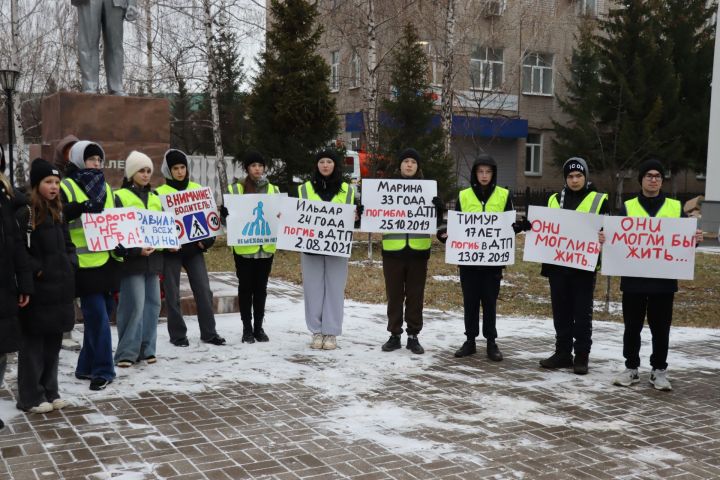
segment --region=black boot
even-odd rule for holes
[[[0,418],[0,429],[3,429],[4,427],[4,423]]]
[[[381,350],[387,352],[396,350],[402,347],[401,343],[401,339],[400,335],[392,334],[387,342],[382,345]]]
[[[552,369],[567,368],[573,367],[573,357],[571,353],[565,353],[556,351],[553,355],[546,359],[540,361],[540,366],[544,368]]]
[[[263,326],[258,326],[256,325],[253,330],[253,334],[256,341],[261,342],[268,342],[269,338],[262,327]]]
[[[415,354],[422,354],[425,352],[424,349],[420,344],[418,339],[416,335],[409,335],[408,338],[406,348],[410,350]]]
[[[576,352],[574,360],[573,369],[574,373],[580,375],[584,375],[588,373],[589,353],[580,353]]]
[[[497,345],[494,341],[487,341],[487,356],[491,361],[499,362],[503,360],[503,356]]]
[[[476,353],[476,345],[474,340],[466,340],[463,344],[454,354],[454,356],[459,358],[468,356],[472,355]]]
[[[246,328],[243,329],[242,339],[242,343],[247,343],[251,344],[255,343],[255,338],[252,329]]]

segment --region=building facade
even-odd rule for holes
[[[613,0],[455,0],[454,55],[449,55],[445,44],[448,15],[448,0],[321,0],[319,4],[324,32],[319,52],[331,66],[330,85],[336,100],[342,128],[338,139],[350,149],[364,149],[367,144],[368,107],[372,85],[377,84],[378,98],[392,94],[388,79],[392,51],[407,21],[416,26],[429,60],[429,78],[439,111],[441,106],[444,64],[451,56],[453,63],[453,119],[452,152],[456,166],[455,173],[460,187],[467,185],[470,167],[477,154],[483,152],[493,155],[498,163],[498,183],[518,191],[559,189],[563,183],[562,172],[553,156],[553,121],[567,121],[559,107],[556,96],[564,96],[564,78],[569,78],[569,68],[579,26],[582,21],[606,15]],[[676,180],[680,191],[704,191],[702,179],[691,172]],[[592,178],[600,188],[609,189],[614,180],[596,175]],[[637,183],[628,174],[626,190],[636,191]]]

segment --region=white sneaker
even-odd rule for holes
[[[650,376],[649,382],[653,385],[655,389],[663,391],[671,391],[672,387],[667,377],[666,369],[653,369]]]
[[[322,349],[323,347],[324,336],[323,335],[319,333],[315,333],[312,337],[312,342],[311,340],[310,348],[315,349]]]
[[[38,414],[51,412],[53,410],[53,406],[51,403],[47,402],[43,402],[37,406],[29,408],[29,412]]]
[[[66,407],[70,405],[69,402],[61,398],[58,398],[54,400],[53,399],[52,406],[54,410],[59,410]]]
[[[337,348],[337,345],[336,336],[332,335],[326,335],[322,347],[325,350],[332,350]]]
[[[640,381],[637,369],[631,369],[627,368],[612,380],[614,385],[628,387],[639,382]]]

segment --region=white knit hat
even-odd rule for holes
[[[129,180],[140,170],[144,168],[149,168],[152,174],[154,168],[152,160],[146,154],[136,151],[132,151],[128,156],[125,162],[125,178]]]

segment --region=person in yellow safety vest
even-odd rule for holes
[[[387,308],[389,340],[381,346],[382,351],[390,352],[401,348],[401,335],[403,331],[403,318],[407,326],[406,331],[408,335],[406,348],[417,354],[423,354],[424,350],[417,337],[423,327],[423,306],[428,262],[431,251],[431,234],[388,233],[383,235],[382,244],[383,273],[388,304]],[[402,151],[398,156],[398,174],[396,178],[405,179],[424,179],[420,166],[421,156],[415,149],[409,148]],[[442,219],[442,201],[436,196],[432,201],[435,206],[437,218]],[[405,308],[403,313],[403,303]]]
[[[482,305],[482,333],[486,341],[486,356],[493,361],[503,361],[503,356],[496,342],[497,337],[496,320],[497,301],[504,267],[491,266],[460,265],[459,269],[460,281],[463,294],[465,331],[466,341],[454,354],[458,358],[476,354],[476,339],[480,333],[480,309]],[[463,212],[502,212],[514,210],[511,192],[507,189],[497,185],[497,162],[490,154],[480,154],[472,165],[469,181],[471,186],[459,192],[456,204],[457,210]],[[522,231],[524,226],[530,225],[524,217],[522,222],[512,224],[516,234]],[[443,242],[448,238],[444,230],[439,236]]]
[[[70,148],[70,162],[66,168],[66,178],[61,181],[61,193],[64,219],[68,224],[71,241],[75,245],[79,263],[79,268],[76,274],[76,296],[80,298],[80,302],[84,325],[83,344],[79,355],[75,374],[77,378],[90,380],[90,390],[103,390],[115,377],[115,373],[112,354],[112,343],[109,319],[115,307],[115,302],[112,295],[118,288],[119,278],[119,265],[116,259],[123,252],[121,248],[114,252],[90,252],[85,238],[81,217],[83,213],[101,213],[104,209],[115,207],[111,188],[105,181],[102,166],[105,156],[103,149],[96,143],[85,141],[79,141]]]
[[[117,315],[118,343],[115,355],[115,362],[118,367],[127,368],[141,361],[151,364],[156,363],[157,324],[161,306],[159,276],[163,270],[163,256],[161,251],[152,247],[128,248],[122,268]],[[153,170],[152,160],[146,154],[133,150],[128,156],[125,163],[125,174],[122,187],[115,192],[115,207],[133,207],[143,210],[163,211],[159,196],[151,190],[150,181]]]
[[[255,342],[268,342],[269,338],[263,327],[267,294],[267,286],[276,248],[274,243],[270,243],[261,245],[231,246],[238,280],[238,298],[241,318],[243,325],[242,342],[251,344]],[[242,156],[242,164],[247,176],[242,181],[228,186],[229,193],[237,195],[248,194],[276,194],[280,192],[278,187],[268,182],[266,175],[266,161],[260,153],[254,150],[249,150]]]
[[[344,293],[348,271],[348,258],[316,254],[301,253],[301,260],[306,324],[312,335],[311,348],[330,350],[337,348],[337,338],[342,332],[344,301]],[[336,153],[331,150],[324,150],[315,155],[316,167],[310,180],[299,186],[298,191],[299,198],[326,202],[356,204],[355,188],[343,180],[341,167]],[[356,214],[356,222],[361,212],[360,208]]]
[[[673,389],[666,374],[674,295],[678,290],[678,281],[673,279],[621,277],[622,305],[624,323],[623,352],[626,369],[612,381],[615,385],[628,387],[640,381],[638,371],[640,361],[641,333],[646,315],[652,338],[651,373],[648,381],[658,390],[669,391]],[[641,192],[635,197],[625,201],[619,213],[620,216],[677,218],[686,216],[679,201],[668,197],[661,191],[665,170],[661,160],[652,156],[638,167],[638,180],[641,186]],[[701,230],[697,230],[695,240],[699,244],[703,239]]]
[[[541,274],[549,279],[554,326],[556,334],[555,353],[549,357],[540,361],[541,366],[548,369],[573,368],[574,373],[581,375],[587,374],[592,332],[593,297],[596,279],[596,271],[586,271],[570,267],[542,264]],[[564,162],[563,171],[566,186],[560,191],[549,196],[548,207],[565,209],[597,214],[608,214],[607,194],[597,193],[589,181],[589,170],[584,158],[573,157]]]
[[[226,340],[217,333],[213,307],[213,294],[211,290],[204,255],[215,242],[215,236],[184,244],[178,249],[168,249],[163,252],[163,285],[167,315],[167,325],[170,341],[176,347],[188,347],[187,327],[183,317],[180,302],[180,284],[181,270],[185,269],[197,309],[197,315],[201,341],[218,346],[225,345]],[[161,171],[165,179],[165,184],[158,186],[156,190],[158,195],[165,195],[183,191],[203,188],[200,184],[190,181],[187,155],[179,149],[169,149],[164,155]]]

